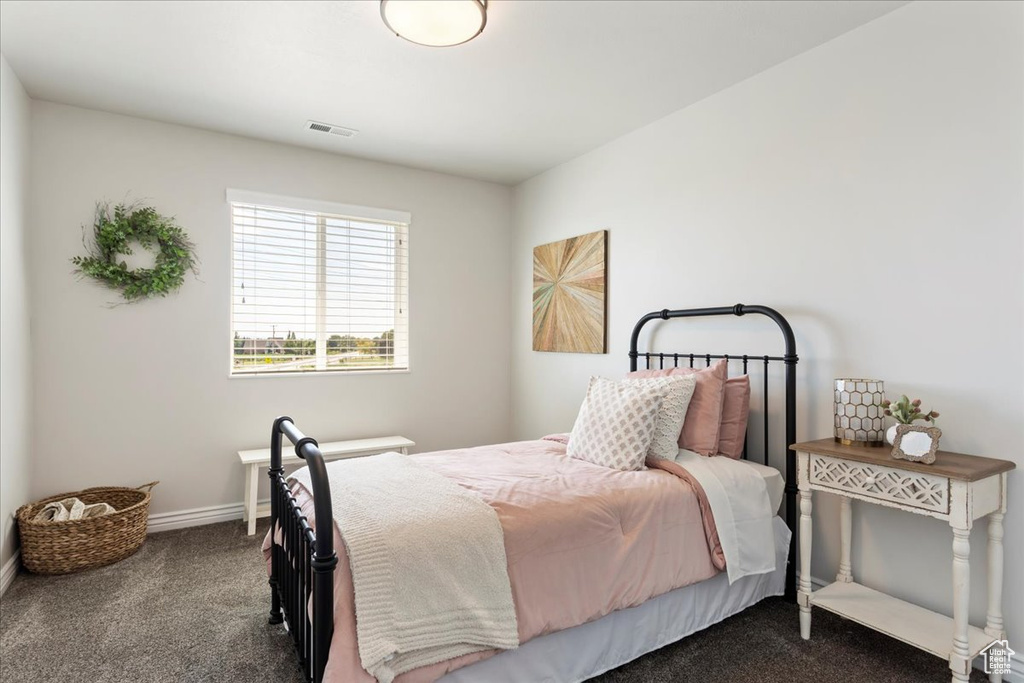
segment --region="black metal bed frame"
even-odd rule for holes
[[[294,445],[296,455],[309,466],[315,518],[319,520],[333,519],[330,488],[323,457],[316,440],[300,432],[290,417],[282,416],[274,420],[271,439],[271,530],[275,537],[271,543],[271,597],[270,624],[286,623],[307,681],[322,682],[334,628],[334,571],[338,561],[332,533],[315,534],[287,484],[282,464],[282,435]],[[768,363],[785,362],[786,470],[785,474],[786,522],[791,530],[795,529],[797,488],[795,455],[789,448],[795,441],[796,384],[795,371],[797,360],[794,335],[789,324],[781,314],[769,307],[738,305],[727,307],[658,311],[642,316],[632,331],[629,354],[631,371],[636,371],[639,357],[645,358],[648,369],[655,358],[663,369],[668,358],[678,368],[680,359],[687,360],[692,368],[696,359],[703,359],[708,367],[713,359],[742,360],[745,375],[750,362],[764,363],[764,458],[766,465],[770,451],[768,436]],[[749,313],[765,315],[775,321],[784,333],[786,350],[784,356],[637,352],[640,331],[648,322],[661,319],[730,315],[741,316]],[[785,598],[795,602],[795,544],[791,543],[785,582]],[[743,457],[747,457],[745,443]]]
[[[737,304],[729,307],[671,310],[666,309],[646,314],[635,324],[630,341],[630,371],[636,371],[638,358],[645,357],[647,369],[651,369],[652,359],[658,359],[658,369],[665,369],[666,360],[670,360],[673,367],[679,367],[679,360],[688,360],[689,367],[694,367],[695,360],[702,359],[708,367],[713,359],[742,361],[743,375],[747,375],[749,363],[764,363],[763,385],[763,435],[764,443],[763,454],[764,464],[768,465],[770,452],[768,403],[769,362],[783,362],[785,366],[785,442],[784,446],[785,466],[785,522],[795,536],[797,508],[796,454],[790,448],[796,441],[796,365],[798,361],[794,333],[786,318],[772,308],[758,305]],[[732,315],[741,316],[746,314],[759,314],[771,318],[781,329],[785,343],[785,352],[783,356],[744,354],[714,354],[637,352],[640,332],[647,323],[654,320]],[[796,543],[790,542],[785,582],[785,599],[790,602],[796,602]],[[747,458],[747,443],[745,438],[742,458]]]
[[[333,520],[330,488],[323,457],[315,439],[306,436],[296,428],[291,417],[281,416],[274,421],[271,440],[271,532],[281,535],[280,544],[271,538],[271,597],[270,624],[279,624],[286,620],[302,668],[308,680],[318,683],[322,682],[334,629],[334,570],[338,563],[332,533],[315,534],[287,485],[282,464],[282,435],[287,436],[294,446],[297,456],[306,461],[310,471],[315,519],[320,520]],[[306,609],[312,598],[312,610]]]

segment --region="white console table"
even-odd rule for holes
[[[1003,521],[1006,508],[1006,473],[1015,468],[1014,462],[939,451],[933,465],[893,459],[889,447],[844,446],[830,439],[792,445],[797,454],[800,509],[798,597],[801,637],[810,639],[811,606],[828,610],[948,660],[953,683],[968,681],[973,659],[994,640],[1005,639],[1001,602],[1003,575]],[[953,533],[953,615],[952,619],[853,582],[851,565],[852,500],[861,501],[948,521]],[[835,582],[816,591],[811,590],[812,491],[821,491],[840,495],[840,564]],[[988,603],[985,629],[970,626],[968,619],[970,594],[969,533],[975,520],[988,516]],[[991,682],[999,683],[1001,676],[991,675]]]
[[[364,456],[394,451],[407,455],[408,449],[415,446],[415,442],[401,436],[390,436],[374,438],[331,442],[319,444],[319,448],[325,461]],[[269,467],[271,457],[269,448],[238,451],[238,457],[247,470],[244,497],[244,509],[243,518],[248,524],[248,535],[255,535],[256,519],[270,515],[269,505],[257,506],[257,495],[259,480],[259,471],[261,467]],[[282,463],[286,465],[298,463],[302,460],[289,448],[282,448]]]

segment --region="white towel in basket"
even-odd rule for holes
[[[48,503],[35,517],[33,521],[51,521],[58,522],[85,519],[102,516],[117,511],[112,506],[104,502],[87,505],[75,496],[55,502]]]

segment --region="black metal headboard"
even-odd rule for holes
[[[796,455],[789,447],[796,442],[796,367],[798,359],[793,331],[785,317],[773,309],[765,306],[737,304],[733,306],[693,309],[663,310],[646,314],[635,324],[630,341],[630,370],[636,372],[639,358],[644,358],[647,369],[652,369],[652,363],[657,363],[657,368],[679,367],[681,360],[693,368],[695,361],[703,360],[708,367],[713,359],[725,359],[729,361],[742,361],[743,374],[747,374],[749,363],[761,363],[764,367],[763,383],[764,417],[763,424],[764,460],[767,465],[770,453],[768,407],[769,363],[785,363],[785,442],[784,446],[785,466],[785,522],[795,535],[797,511],[796,498],[797,494]],[[785,342],[784,356],[745,354],[739,355],[703,353],[668,353],[638,352],[638,343],[641,330],[649,321],[670,319],[733,315],[742,316],[746,314],[759,314],[771,318],[781,329]],[[794,603],[796,598],[795,568],[796,564],[795,544],[791,541],[785,583],[785,598]],[[742,457],[747,458],[746,440]]]

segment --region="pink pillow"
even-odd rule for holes
[[[702,455],[715,455],[718,451],[718,444],[727,375],[727,362],[722,359],[707,368],[702,369],[685,367],[635,371],[626,375],[634,377],[653,377],[677,374],[687,375],[695,374],[696,383],[679,439],[679,446]]]
[[[750,398],[750,387],[749,376],[745,375],[727,379],[724,389],[724,397],[717,453],[735,459],[740,459],[742,455],[749,414]]]

